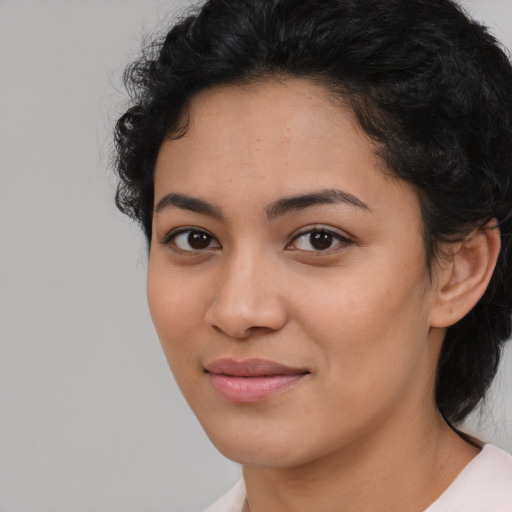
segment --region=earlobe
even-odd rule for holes
[[[493,219],[480,228],[476,229],[467,236],[465,240],[448,248],[449,255],[445,255],[438,266],[436,288],[436,300],[432,310],[430,319],[432,327],[449,327],[463,318],[477,303],[484,294],[491,279],[501,247],[500,234],[496,219]]]

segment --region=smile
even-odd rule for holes
[[[289,388],[309,374],[308,370],[288,367],[272,361],[254,359],[238,362],[231,359],[220,359],[210,364],[205,368],[213,388],[223,399],[234,404],[249,404],[264,401]]]

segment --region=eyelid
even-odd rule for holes
[[[297,229],[289,236],[292,241],[302,235],[309,233],[313,231],[321,231],[330,233],[338,237],[343,238],[347,240],[352,240],[355,238],[353,236],[345,231],[327,224],[310,224]]]
[[[286,245],[285,249],[288,249],[297,240],[301,237],[314,232],[322,232],[327,233],[339,242],[334,247],[323,250],[291,249],[305,253],[329,254],[338,250],[342,247],[346,247],[354,244],[355,242],[352,236],[343,231],[328,225],[318,224],[306,226],[300,228],[290,235],[290,240]],[[207,247],[203,249],[183,249],[173,244],[172,249],[177,252],[186,253],[203,253],[209,250],[223,248],[218,239],[212,233],[205,229],[197,226],[189,225],[174,228],[167,232],[159,241],[160,244],[170,246],[175,238],[182,234],[192,232],[203,233],[212,239],[217,245],[216,247]]]
[[[176,246],[172,247],[174,251],[184,253],[202,253],[212,249],[222,248],[222,246],[216,237],[206,229],[195,226],[180,226],[182,227],[175,228],[167,232],[158,242],[163,245],[170,246],[175,238],[182,234],[189,232],[196,232],[203,233],[210,237],[214,241],[218,244],[218,247],[210,247],[203,249],[189,249],[191,250],[182,249]]]
[[[291,240],[286,247],[290,247],[296,240],[305,235],[315,232],[322,232],[330,234],[340,242],[340,244],[328,249],[321,251],[322,250],[313,251],[315,250],[307,251],[309,250],[293,249],[297,251],[324,254],[329,254],[336,251],[339,246],[346,247],[355,244],[353,237],[347,233],[339,230],[331,226],[318,224],[302,227],[290,236]]]

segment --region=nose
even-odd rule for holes
[[[279,275],[276,268],[272,266],[272,262],[266,262],[260,258],[244,257],[240,256],[225,264],[217,279],[217,291],[206,313],[206,322],[213,329],[230,337],[240,339],[246,339],[257,333],[268,333],[280,330],[287,323],[287,312],[281,290]]]

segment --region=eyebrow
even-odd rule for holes
[[[313,206],[328,204],[344,203],[364,210],[371,211],[368,205],[355,196],[342,190],[336,189],[326,189],[299,195],[286,197],[278,200],[270,205],[266,209],[266,213],[269,219],[273,219],[295,210],[301,210]]]
[[[292,211],[301,210],[318,205],[344,203],[367,211],[371,211],[368,205],[355,196],[347,192],[337,189],[325,189],[318,191],[285,197],[274,202],[265,208],[266,215],[270,220],[284,215]],[[178,193],[169,193],[159,200],[159,201],[153,212],[158,213],[164,209],[170,207],[174,207],[220,219],[224,218],[223,217],[222,209],[218,206],[202,199]]]
[[[155,208],[154,212],[157,213],[168,207],[175,207],[210,216],[216,218],[222,219],[223,215],[220,207],[199,198],[189,196],[184,194],[174,193],[169,193],[160,200]]]

